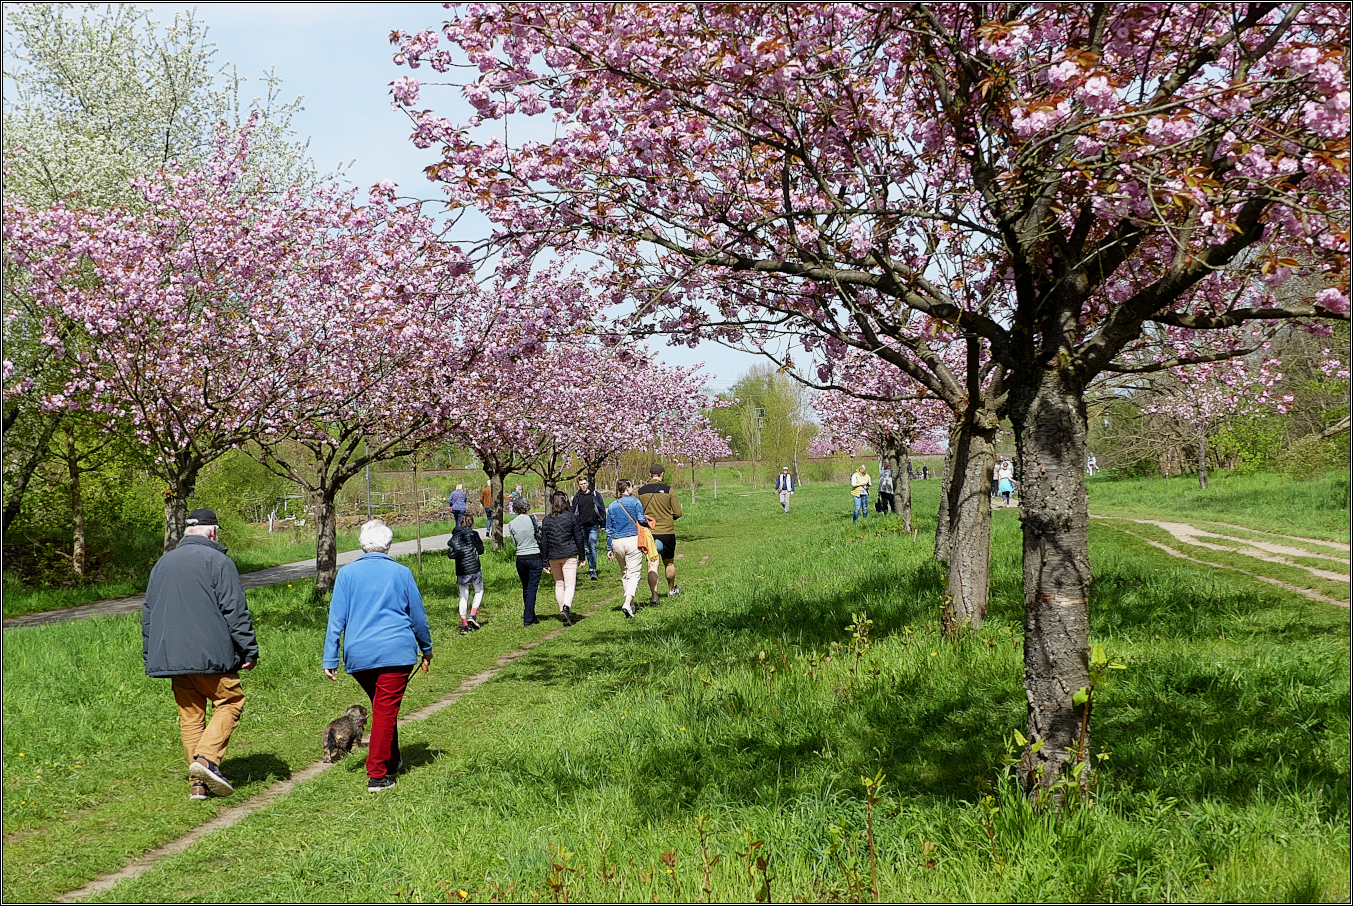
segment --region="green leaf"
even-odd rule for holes
[[[1073,704],[1078,707],[1082,706],[1088,701],[1090,696],[1089,690],[1087,687],[1083,687],[1073,694]]]

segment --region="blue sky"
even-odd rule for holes
[[[299,135],[310,137],[310,153],[321,173],[346,163],[345,179],[364,188],[388,177],[399,184],[401,194],[427,198],[440,198],[440,189],[426,180],[422,169],[435,161],[434,150],[417,150],[408,139],[410,129],[406,115],[391,109],[390,81],[410,71],[393,63],[389,34],[398,28],[411,32],[441,24],[448,12],[438,2],[418,3],[145,3],[157,20],[171,22],[175,13],[196,8],[198,19],[209,26],[208,38],[217,46],[217,63],[235,63],[241,76],[249,79],[243,89],[245,98],[264,91],[257,77],[271,67],[280,79],[284,100],[302,96],[304,109],[293,122]],[[709,387],[724,390],[752,365],[767,360],[707,344],[696,349],[655,347],[664,361],[685,366],[702,360],[714,376]],[[420,101],[455,119],[461,104],[458,90],[427,88]],[[430,79],[437,74],[425,67],[415,74]]]

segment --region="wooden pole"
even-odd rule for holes
[[[415,446],[413,457],[413,472],[414,492],[413,496],[416,513],[417,564],[420,579],[423,573],[422,564],[421,525],[421,500],[419,499],[418,482],[419,449]]]

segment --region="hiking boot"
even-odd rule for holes
[[[381,778],[369,778],[367,789],[369,793],[378,793],[389,789],[396,785],[394,777],[388,776]]]
[[[208,799],[208,790],[205,784],[199,780],[192,780],[190,783],[190,800],[204,800]]]
[[[199,756],[191,764],[189,770],[190,778],[201,781],[211,792],[219,796],[228,796],[234,793],[234,788],[220,771],[218,766]]]

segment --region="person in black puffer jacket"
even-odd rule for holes
[[[562,621],[571,624],[571,608],[575,594],[578,563],[584,549],[584,539],[582,527],[572,512],[569,499],[564,493],[555,490],[550,503],[550,513],[543,519],[541,537],[543,545],[541,557],[548,562],[555,584],[555,595]]]
[[[459,595],[459,611],[462,634],[481,627],[476,615],[483,599],[484,587],[480,557],[484,552],[483,540],[473,527],[473,517],[465,514],[449,540],[447,556],[455,560]],[[470,586],[474,587],[473,605],[469,605]]]

